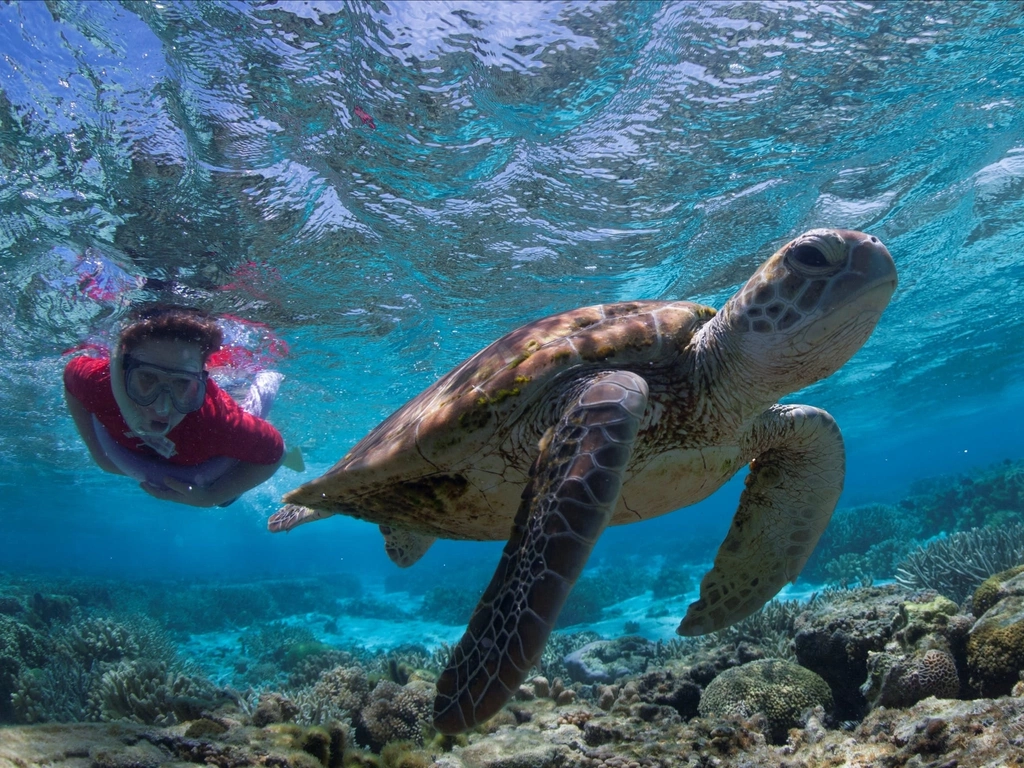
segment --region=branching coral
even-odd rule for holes
[[[1024,562],[1024,523],[1000,527],[978,528],[956,533],[934,540],[912,552],[897,568],[896,578],[899,583],[910,589],[928,588],[961,602],[989,576]]]
[[[145,660],[133,661],[122,661],[104,674],[94,694],[103,720],[128,719],[145,724],[168,725],[199,717],[203,710],[212,708],[226,698],[204,679],[177,674],[168,670],[166,663]]]
[[[11,702],[17,722],[32,723],[48,721],[73,722],[88,719],[89,714],[87,702],[95,677],[65,645],[59,643],[42,668],[24,668],[18,678],[15,691],[11,696]]]
[[[380,681],[372,691],[368,702],[361,712],[356,730],[356,739],[378,752],[388,742],[408,740],[422,745],[424,734],[429,725],[433,708],[433,701],[436,691],[432,684],[416,681],[404,686],[388,681]]]
[[[115,662],[124,659],[138,658],[140,654],[140,645],[133,632],[126,626],[110,620],[97,618],[83,621],[72,626],[66,637],[66,643],[87,669],[97,662]]]
[[[53,643],[50,639],[16,619],[0,614],[0,722],[12,722],[16,715],[12,702],[12,697],[21,687],[20,676],[28,670],[42,667],[53,651]]]
[[[313,688],[314,695],[332,701],[350,716],[361,708],[366,701],[370,690],[369,682],[365,671],[360,666],[338,667],[322,674]]]

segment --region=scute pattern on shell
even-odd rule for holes
[[[668,402],[651,407],[663,423],[638,443],[635,461],[640,462],[668,447],[661,443],[678,437],[670,423],[677,413],[690,414],[687,361],[693,335],[715,315],[715,310],[689,302],[640,301],[581,308],[533,322],[501,338],[455,368],[375,428],[326,474],[285,495],[285,502],[346,515],[428,536],[482,540],[505,538],[544,433],[562,414],[589,375],[613,369],[641,369],[652,389]]]
[[[476,450],[526,407],[548,384],[565,372],[582,373],[587,367],[618,368],[646,359],[657,359],[662,366],[682,355],[694,332],[716,313],[713,309],[689,302],[632,302],[587,307],[535,321],[499,339],[454,369],[404,409],[379,427],[351,453],[371,457],[381,445],[411,438],[406,429],[415,424],[415,439],[423,455],[431,462],[443,467],[451,456]],[[551,413],[560,412],[563,398],[549,397],[544,410],[538,413],[535,440],[551,420]],[[462,451],[455,450],[461,440],[467,441]],[[452,431],[464,433],[453,437]]]

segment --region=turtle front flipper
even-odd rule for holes
[[[730,529],[715,558],[714,565],[701,582],[699,599],[690,605],[676,632],[690,637],[720,630],[754,613],[799,575],[829,521],[844,485],[845,455],[842,437],[836,422],[827,412],[805,405],[772,406],[755,424],[749,438],[757,455],[750,465],[750,472]]]
[[[446,734],[460,733],[490,718],[509,700],[539,658],[565,600],[618,502],[622,480],[647,403],[648,389],[642,377],[624,370],[589,377],[583,384],[548,439],[542,440],[542,450],[534,464],[508,541],[496,571],[437,685],[433,724]]]
[[[290,503],[284,505],[268,519],[268,531],[273,532],[287,532],[300,525],[330,516],[332,513],[318,510],[298,504]]]

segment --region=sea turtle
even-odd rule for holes
[[[380,524],[388,554],[399,566],[410,566],[437,538],[508,541],[496,571],[438,683],[433,722],[442,733],[459,733],[489,718],[511,697],[538,659],[564,602],[604,527],[653,518],[704,499],[749,462],[750,472],[730,529],[677,631],[691,636],[721,629],[755,612],[798,575],[830,519],[844,482],[845,456],[841,432],[828,412],[805,405],[777,405],[778,398],[835,373],[867,340],[898,284],[892,257],[876,237],[850,230],[812,229],[786,244],[768,259],[720,311],[686,301],[632,301],[579,308],[530,323],[502,337],[449,372],[375,428],[327,473],[284,495],[285,506],[269,519],[270,531],[282,531],[337,513]]]

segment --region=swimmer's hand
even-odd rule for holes
[[[234,466],[208,486],[193,485],[168,477],[162,478],[162,486],[144,482],[139,486],[147,493],[156,498],[197,507],[209,507],[222,505],[232,501],[240,495],[264,482],[274,474],[281,464],[255,464],[237,460]]]
[[[216,506],[223,501],[219,495],[210,493],[209,489],[184,483],[169,477],[164,477],[162,482],[164,487],[146,482],[140,484],[141,489],[152,496],[160,499],[198,507],[211,507]]]

